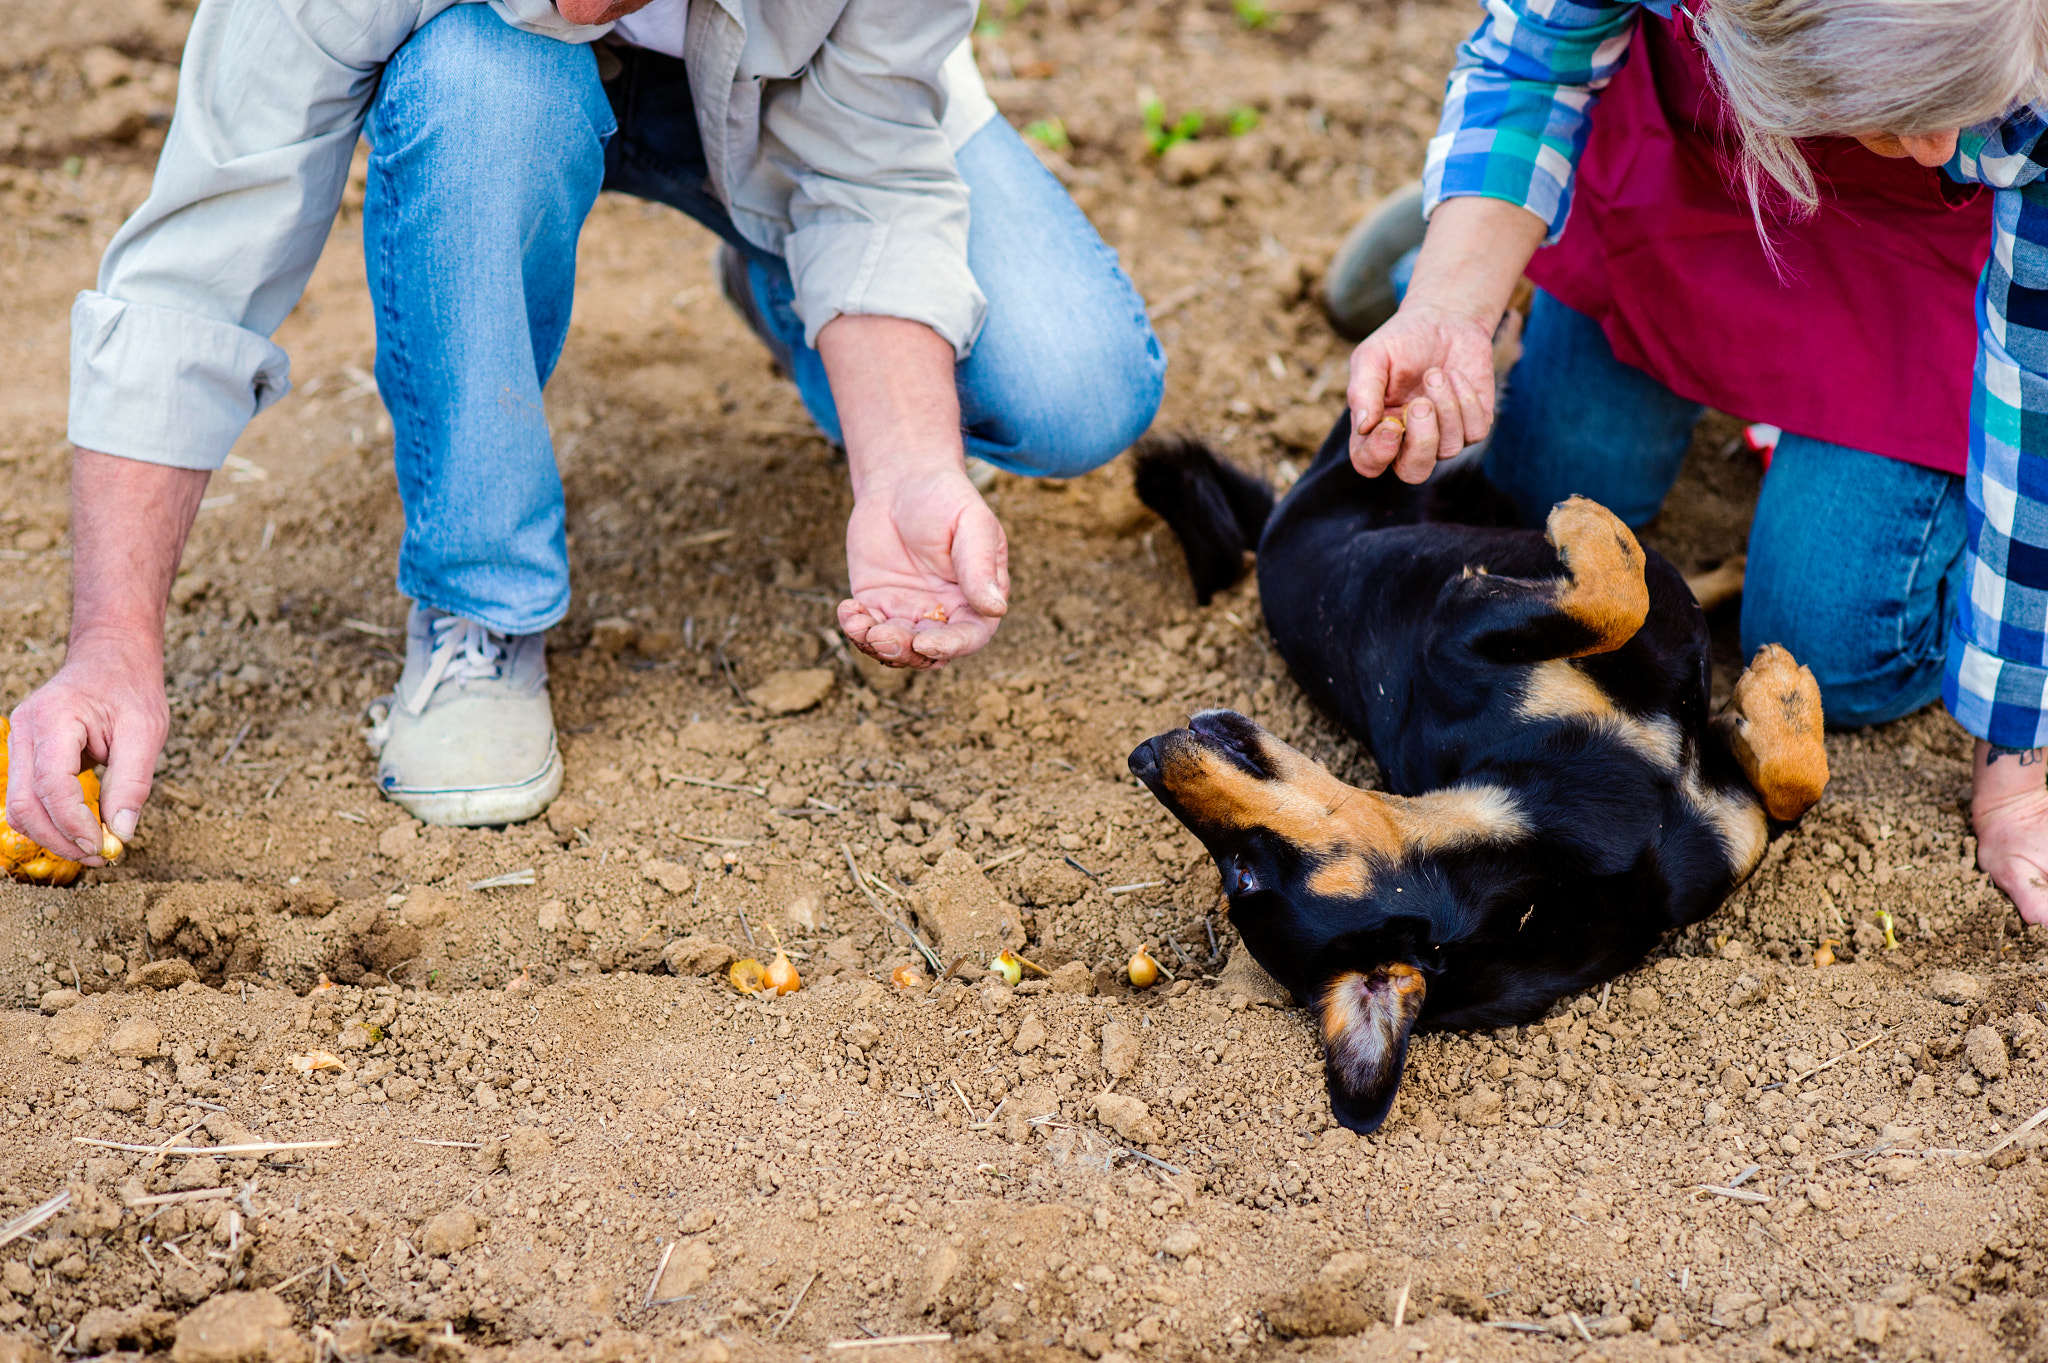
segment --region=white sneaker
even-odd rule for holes
[[[395,695],[384,699],[367,738],[378,759],[378,783],[384,795],[425,823],[452,827],[517,823],[541,814],[562,788],[563,768],[556,743],[547,683],[544,635],[509,636],[472,621],[414,604],[408,614],[406,663]]]

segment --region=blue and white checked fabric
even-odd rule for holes
[[[1994,242],[1978,290],[1979,339],[1965,487],[1967,509],[1966,592],[1951,626],[1943,698],[1959,722],[1973,734],[2005,747],[2030,748],[2048,744],[2048,488],[2048,135],[2048,119],[2030,109],[2001,123],[1967,131],[1947,171],[1952,178],[1994,189]]]
[[[1549,224],[1551,243],[1562,233],[1569,207],[1573,170],[1589,136],[1591,107],[1625,60],[1642,9],[1669,18],[1672,0],[1483,0],[1485,20],[1460,47],[1448,84],[1438,134],[1429,144],[1424,179],[1426,213],[1444,198],[1475,194],[1508,200],[1530,209]]]
[[[1994,191],[1994,243],[1977,295],[1980,342],[1975,374],[1966,481],[1968,514],[1967,593],[1951,623],[1943,699],[1965,730],[1999,745],[2026,748],[2048,745],[2048,116],[2028,109],[1964,133],[1947,175]],[[1643,9],[1669,19],[1675,0],[1483,0],[1484,19],[1458,51],[1437,135],[1430,143],[1424,177],[1426,213],[1446,198],[1477,195],[1514,202],[1546,221],[1552,243],[1561,235],[1569,212],[1574,168],[1588,140],[1592,106],[1625,60]]]

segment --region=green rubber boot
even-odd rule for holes
[[[1344,240],[1326,271],[1320,297],[1327,318],[1338,333],[1353,342],[1364,339],[1393,316],[1398,305],[1390,274],[1396,262],[1422,242],[1427,223],[1422,215],[1423,187],[1418,181],[1395,191],[1380,203]]]

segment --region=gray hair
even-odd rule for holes
[[[1741,176],[1762,231],[1766,181],[1784,193],[1793,218],[1808,216],[1820,203],[1813,170],[1796,145],[1797,139],[1879,132],[1910,136],[1978,125],[2048,95],[2048,0],[1711,0],[1698,15],[1698,27],[1743,137]]]

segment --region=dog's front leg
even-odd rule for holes
[[[1433,632],[1438,645],[1464,646],[1489,661],[1514,664],[1590,656],[1620,649],[1643,627],[1649,608],[1644,552],[1628,527],[1600,504],[1576,496],[1558,504],[1548,518],[1545,535],[1558,554],[1562,573],[1556,577],[1533,578],[1494,576],[1478,564],[1444,586],[1435,609]]]

